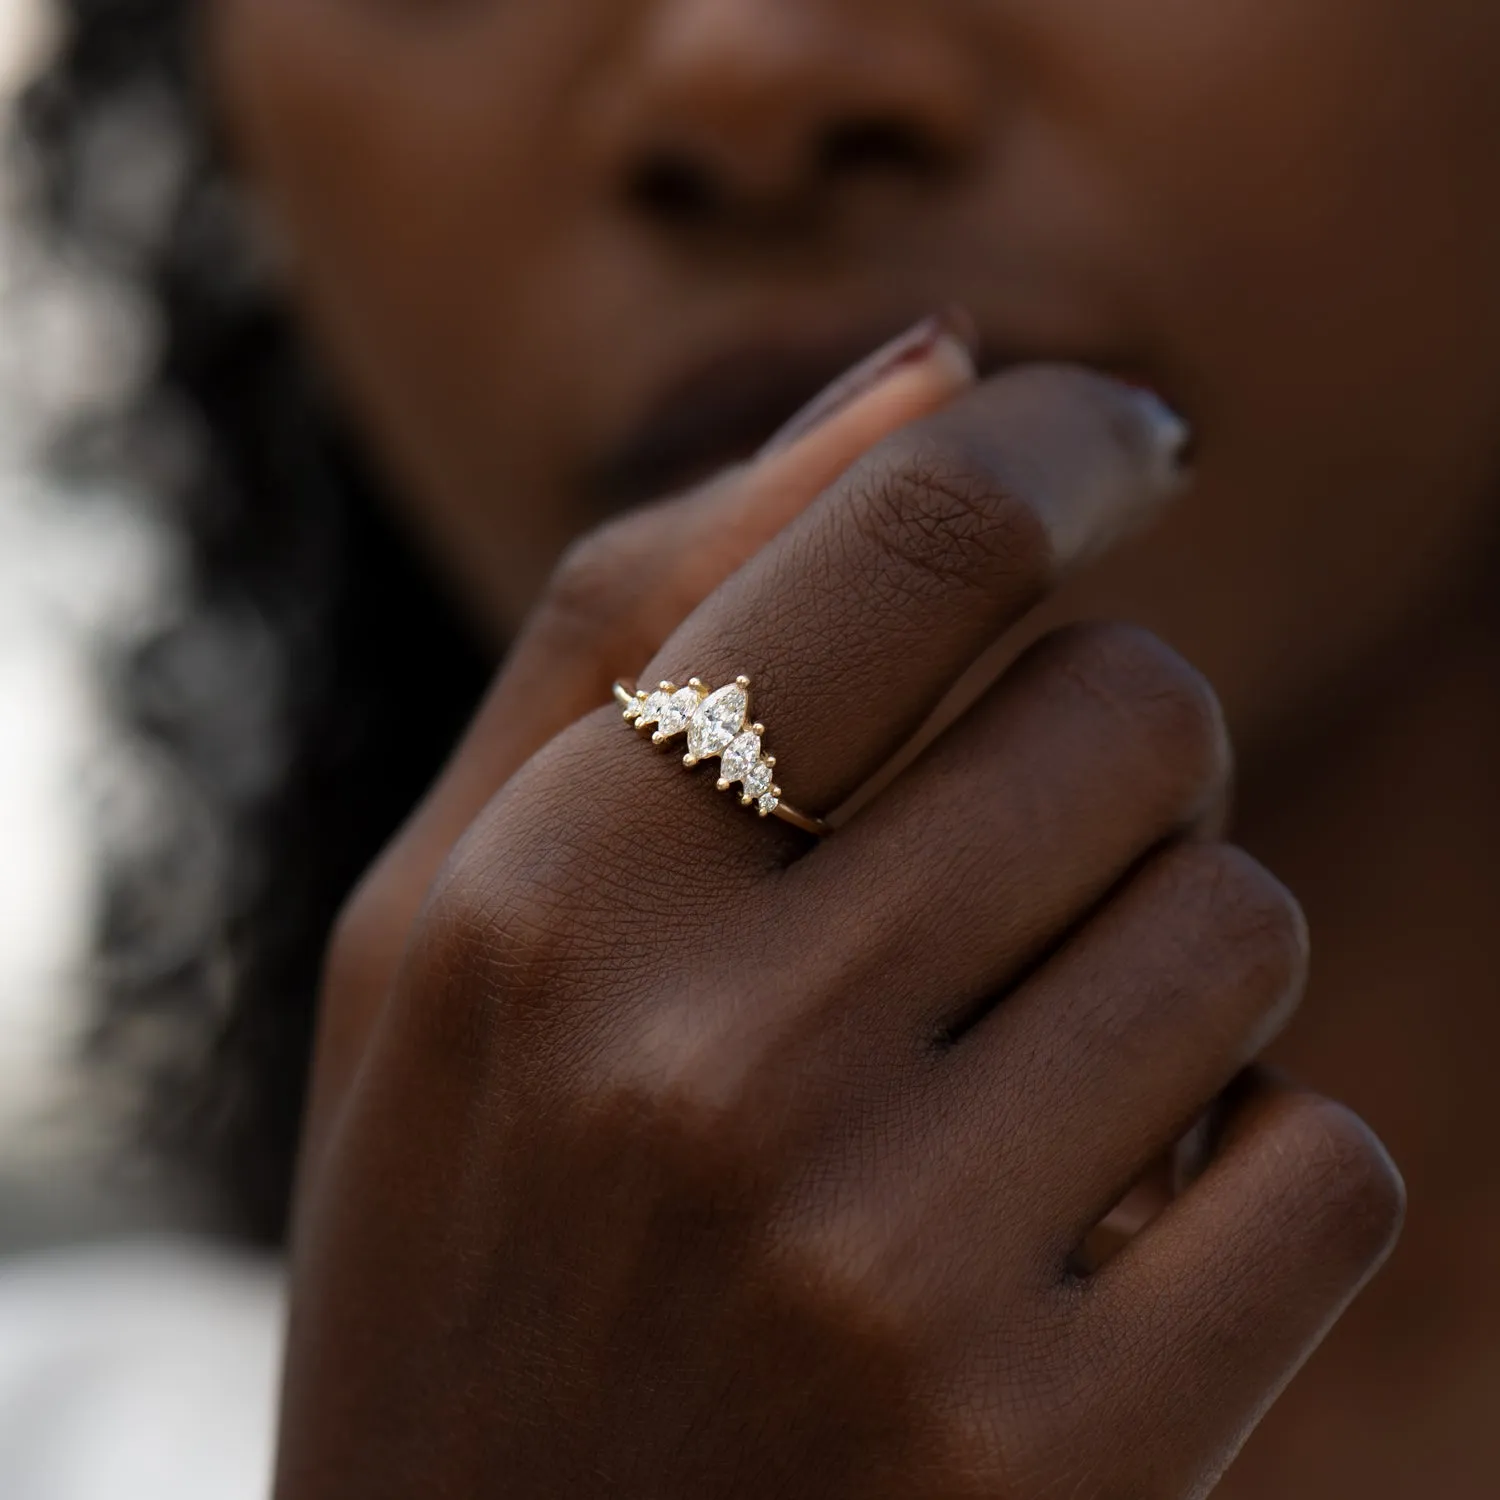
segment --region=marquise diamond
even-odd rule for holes
[[[678,690],[670,695],[661,694],[664,699],[657,716],[658,734],[662,739],[670,738],[682,732],[702,702],[702,697],[698,690],[690,686]]]
[[[627,717],[632,719],[640,727],[647,727],[657,723],[670,695],[662,691],[657,691],[650,694],[643,700],[639,701],[638,706],[633,713],[627,709]]]
[[[743,785],[748,797],[757,798],[770,791],[773,783],[773,773],[771,767],[762,761],[750,769],[744,778]]]
[[[743,729],[748,711],[748,694],[743,686],[733,684],[713,692],[698,705],[687,725],[689,759],[700,760],[719,754],[730,746]]]
[[[722,753],[720,774],[723,782],[731,784],[737,781],[748,783],[747,779],[760,762],[761,737],[753,731],[746,731],[738,736]]]
[[[650,694],[621,681],[614,685],[613,694],[627,721],[644,730],[657,726],[652,739],[660,745],[686,732],[687,744],[686,765],[693,766],[714,757],[720,758],[718,785],[723,792],[740,783],[742,804],[755,807],[763,817],[775,813],[811,833],[827,832],[825,824],[795,811],[782,800],[781,788],[774,780],[775,757],[764,754],[764,725],[750,720],[750,678],[741,675],[733,684],[713,690],[695,676],[685,688],[664,681]]]

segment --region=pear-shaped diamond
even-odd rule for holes
[[[733,743],[744,727],[748,709],[748,695],[744,687],[738,684],[731,684],[712,693],[698,705],[688,724],[688,758],[697,761],[719,754]]]
[[[656,716],[659,737],[663,739],[670,738],[682,732],[702,702],[700,691],[690,686],[678,690],[670,695],[662,694],[664,700]]]
[[[740,734],[722,753],[720,779],[729,785],[737,781],[746,781],[759,762],[761,749],[761,740],[759,735],[752,730]]]

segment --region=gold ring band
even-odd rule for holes
[[[750,678],[741,676],[727,686],[712,690],[695,676],[683,688],[664,681],[651,693],[620,681],[612,688],[625,720],[639,731],[654,728],[652,742],[661,745],[685,733],[688,742],[684,765],[691,767],[715,757],[720,760],[718,790],[725,791],[739,783],[742,805],[755,807],[761,816],[775,816],[805,832],[822,837],[832,830],[824,820],[804,814],[787,803],[774,779],[775,756],[763,753],[764,724],[750,721]]]

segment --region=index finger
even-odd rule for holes
[[[608,698],[612,680],[635,671],[697,605],[878,441],[905,424],[939,410],[974,381],[974,366],[960,330],[949,320],[929,319],[869,357],[785,428],[758,459],[689,494],[622,518],[580,544],[564,563],[437,782],[365,878],[340,920],[327,965],[318,1049],[316,1093],[320,1118],[326,1099],[340,1097],[405,949],[408,932],[433,879],[452,848],[497,790],[547,741]]]

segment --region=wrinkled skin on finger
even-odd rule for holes
[[[825,392],[837,404],[804,413],[813,424],[770,445],[756,463],[733,469],[685,496],[637,511],[585,537],[570,550],[444,774],[349,902],[332,942],[313,1110],[314,1142],[319,1123],[336,1105],[357,1065],[378,1007],[392,986],[410,928],[435,874],[479,811],[531,755],[576,719],[608,700],[614,680],[633,675],[702,599],[840,475],[865,449],[903,426],[937,410],[972,383],[975,374],[963,332],[929,320],[869,359],[855,388]]]

